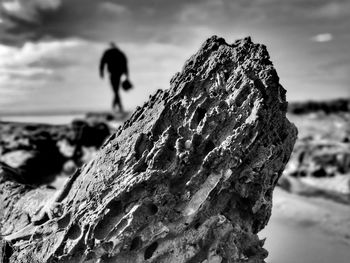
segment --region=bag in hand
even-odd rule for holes
[[[123,89],[126,91],[127,91],[133,88],[133,86],[131,82],[127,79],[125,79],[122,83],[122,85],[121,83]]]

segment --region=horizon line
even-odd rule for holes
[[[12,111],[5,111],[0,112],[0,117],[17,116],[34,116],[32,115],[41,116],[46,116],[67,115],[74,115],[85,114],[93,112],[112,112],[112,110],[105,108],[97,108],[93,109],[63,109],[43,110],[32,110],[26,111],[27,110]]]

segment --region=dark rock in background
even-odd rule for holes
[[[346,99],[337,99],[325,101],[316,101],[296,102],[290,103],[288,109],[289,112],[295,114],[305,114],[319,112],[327,114],[335,113],[350,112],[350,99],[348,98]]]
[[[0,181],[2,189],[1,198],[14,194],[12,199],[0,203],[0,210],[5,211],[7,220],[3,222],[3,229],[12,229],[11,234],[5,236],[0,248],[4,259],[10,262],[232,262],[263,262],[267,254],[257,234],[268,222],[271,212],[273,190],[291,154],[296,137],[296,128],[285,117],[287,106],[285,94],[265,47],[251,42],[250,37],[228,45],[222,38],[212,37],[204,43],[201,49],[186,62],[182,72],[175,75],[169,90],[156,92],[143,107],[139,107],[130,118],[103,146],[96,158],[72,176],[60,193],[48,202],[47,197],[53,193],[51,189],[31,189],[14,182]],[[20,207],[28,218],[16,222]],[[24,208],[22,203],[29,199],[28,207]],[[30,205],[36,201],[36,208]]]
[[[280,180],[279,184],[288,191],[302,195],[313,196],[319,196],[344,203],[350,203],[350,143],[348,139],[350,136],[350,111],[346,112],[338,112],[326,114],[322,112],[317,112],[306,114],[290,114],[289,117],[296,125],[299,131],[299,135],[290,160],[285,170],[284,175]],[[320,105],[332,105],[332,102],[324,102]]]
[[[68,171],[74,171],[73,166],[79,167],[84,163],[90,160],[95,152],[100,148],[106,138],[110,135],[112,130],[107,123],[97,121],[94,119],[90,118],[86,120],[75,120],[69,125],[26,124],[4,122],[0,123],[0,161],[17,170],[21,175],[24,181],[21,183],[32,184],[46,184],[52,182],[56,176],[62,173],[67,174]]]

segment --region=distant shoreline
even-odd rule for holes
[[[124,117],[125,118],[130,115],[131,111],[124,112],[124,114],[114,113],[112,111],[106,110],[102,111],[102,110],[97,111],[89,110],[85,111],[79,110],[74,111],[62,111],[40,112],[30,112],[20,113],[0,114],[0,124],[12,123],[33,124],[63,125],[66,125],[72,123],[72,121],[79,119],[100,118],[107,120],[117,118],[118,121],[125,121]]]
[[[12,111],[6,112],[0,112],[0,118],[3,117],[22,116],[57,116],[76,115],[84,115],[91,112],[110,112],[110,110],[106,109],[88,109],[84,110],[61,110],[41,111],[30,111],[10,112]]]
[[[0,116],[0,123],[13,123],[34,124],[38,124],[59,125],[65,125],[69,124],[75,119],[83,119],[86,115],[86,113],[60,114],[56,113],[58,114],[50,114],[52,115],[47,114],[35,115],[31,114],[15,115]]]

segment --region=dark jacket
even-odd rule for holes
[[[123,52],[116,48],[113,48],[106,50],[101,59],[100,66],[100,73],[102,77],[103,73],[106,64],[108,70],[111,75],[121,76],[123,74],[129,75],[128,74],[127,60],[125,55]]]

